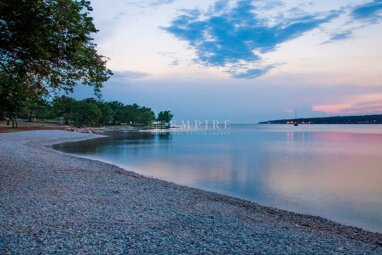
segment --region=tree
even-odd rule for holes
[[[152,108],[141,107],[140,109],[140,113],[139,117],[138,122],[139,123],[146,125],[150,125],[155,119],[155,113],[150,109]]]
[[[112,101],[114,102],[109,102],[108,104],[112,110],[113,114],[113,124],[120,124],[124,122],[124,115],[125,113],[124,106],[125,108],[124,104],[118,101]]]
[[[0,101],[0,108],[7,108],[7,111],[18,111],[22,102],[26,98],[39,98],[54,91],[60,90],[71,92],[78,83],[93,86],[95,93],[99,94],[103,84],[113,74],[106,67],[106,59],[97,53],[95,44],[91,35],[97,31],[90,16],[91,8],[90,1],[80,0],[1,0],[0,5],[0,98],[4,98],[8,101]]]
[[[155,119],[155,113],[150,109],[152,108],[142,107],[138,106],[140,105],[134,104],[132,105],[126,105],[124,108],[124,113],[123,118],[125,123],[131,124],[134,125],[150,125]]]
[[[19,115],[21,118],[28,119],[29,122],[32,122],[34,118],[40,117],[38,118],[42,119],[45,119],[51,115],[51,107],[50,103],[46,100],[47,99],[42,97],[40,98],[35,98],[31,96],[26,98],[22,105],[23,107],[19,110],[20,114]]]
[[[109,125],[113,123],[113,115],[114,115],[113,111],[111,107],[108,103],[99,101],[98,100],[97,105],[98,108],[101,112],[101,117],[99,121],[99,125]]]
[[[139,123],[139,117],[140,113],[139,112],[139,105],[135,104],[131,105],[126,105],[124,108],[124,120],[126,123],[134,125]]]
[[[97,126],[102,115],[102,113],[99,108],[98,110],[97,104],[88,100],[84,100],[80,101],[76,101],[73,106],[70,113],[70,118],[73,122],[75,126],[79,127],[84,126]]]
[[[170,123],[173,117],[173,113],[172,115],[170,111],[163,111],[159,112],[157,120],[158,121],[163,125],[167,125],[167,127]]]
[[[76,100],[72,98],[65,96],[61,96],[63,97],[55,97],[52,104],[53,106],[53,112],[54,116],[59,117],[63,117],[65,121],[65,124],[68,125],[69,123],[69,119],[73,110],[73,108],[76,102]]]
[[[47,120],[55,117],[53,114],[53,107],[51,103],[45,100],[41,102],[36,110],[35,115],[36,113],[36,118],[43,120]]]
[[[13,82],[10,77],[0,71],[0,112],[8,112],[9,117],[12,121],[12,127],[17,127],[17,114],[14,113],[21,109],[22,101],[25,101],[25,93],[20,85]]]

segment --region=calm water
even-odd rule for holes
[[[325,217],[341,223],[358,226],[374,231],[382,232],[382,126],[361,125],[355,126],[327,125],[301,125],[297,127],[286,125],[237,125],[224,132],[207,131],[195,132],[177,130],[165,133],[147,132],[126,133],[96,140],[58,145],[54,148],[67,152],[112,163],[148,176],[151,176],[181,184],[251,200],[263,204],[302,213],[306,213]]]

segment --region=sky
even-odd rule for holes
[[[156,112],[169,109],[175,114],[175,120],[229,120],[234,123],[255,123],[266,120],[283,118],[304,117],[382,113],[382,0],[328,0],[312,1],[290,0],[244,0],[240,1],[220,0],[191,1],[187,0],[92,0],[94,22],[99,31],[95,36],[98,51],[109,58],[108,66],[115,74],[104,86],[103,100],[118,100],[127,104],[136,103],[150,107]],[[91,96],[91,90],[80,86],[75,92],[77,99]]]

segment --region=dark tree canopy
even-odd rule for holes
[[[157,121],[158,121],[163,125],[169,125],[173,117],[173,116],[170,111],[162,111],[158,113]]]
[[[62,90],[66,92],[71,92],[77,83],[93,86],[96,93],[99,93],[103,83],[113,74],[106,67],[106,59],[97,53],[96,46],[93,42],[92,35],[97,32],[90,14],[91,10],[90,1],[80,0],[0,0],[0,99],[10,103],[7,107],[16,106],[27,97],[39,97],[48,94],[53,91]]]
[[[96,126],[119,125],[124,124],[138,126],[150,126],[156,119],[155,113],[153,112],[151,108],[137,105],[138,104],[126,105],[117,101],[107,102],[90,98],[79,101],[66,96],[59,97],[55,97],[51,103],[47,102],[35,110],[34,116],[41,119],[42,118],[56,119],[64,116],[65,124],[72,124],[76,126]]]

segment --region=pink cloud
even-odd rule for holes
[[[339,113],[344,110],[348,109],[352,107],[352,105],[348,103],[346,104],[341,103],[341,104],[322,105],[319,105],[313,106],[313,111],[323,112],[328,113]]]
[[[324,112],[330,114],[373,114],[382,113],[382,94],[370,94],[366,95],[355,96],[350,98],[343,102],[334,104],[318,105],[313,106],[314,111]]]

